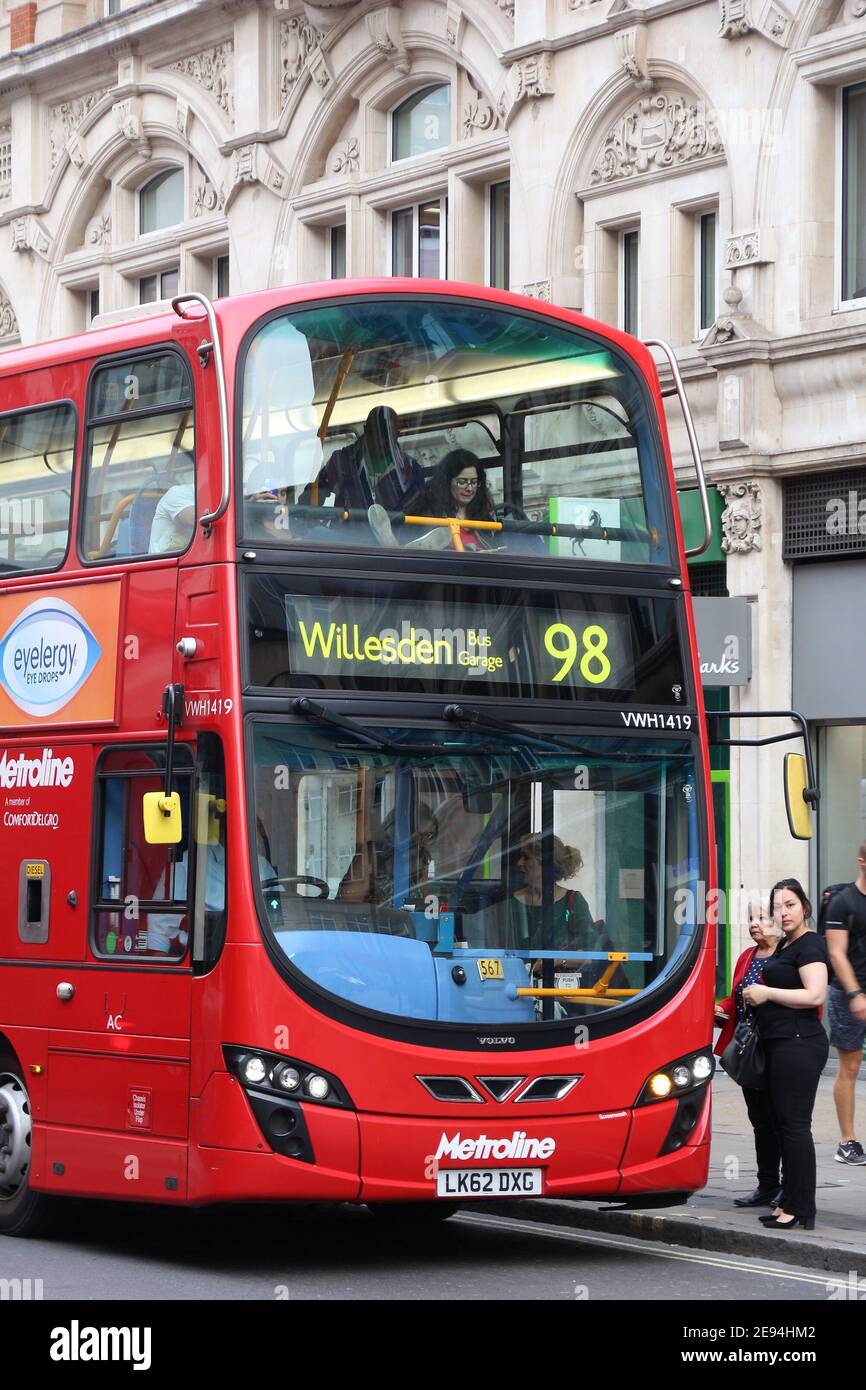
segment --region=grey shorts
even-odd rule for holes
[[[866,1024],[855,1018],[850,1011],[849,1002],[841,989],[831,986],[828,992],[827,1003],[830,1026],[830,1041],[833,1046],[844,1051],[854,1052],[861,1051],[866,1033]]]

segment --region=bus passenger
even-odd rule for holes
[[[191,541],[196,523],[194,478],[190,476],[189,481],[175,482],[163,493],[156,505],[151,524],[148,553],[153,554],[176,553],[185,550]],[[179,470],[193,469],[193,461],[187,454],[179,460],[179,468],[174,470],[174,477]]]
[[[489,491],[484,467],[476,455],[467,449],[457,449],[448,453],[438,465],[428,486],[417,504],[419,514],[436,518],[445,517],[482,521],[496,521],[493,500]],[[460,537],[465,550],[490,549],[492,537],[499,534],[471,528],[460,528]]]
[[[288,488],[278,478],[275,463],[259,461],[247,472],[244,485],[245,503],[262,504],[254,507],[245,519],[249,533],[272,537],[278,540],[285,540],[288,532],[287,509]]]
[[[362,435],[353,443],[335,451],[320,471],[315,482],[305,489],[300,499],[301,504],[309,505],[315,494],[320,505],[326,497],[332,496],[334,509],[367,512],[374,504],[387,511],[406,511],[408,502],[420,493],[424,485],[424,474],[416,460],[405,452],[399,444],[400,420],[396,412],[388,406],[376,406],[369,412]]]
[[[581,987],[590,988],[604,971],[607,962],[600,960],[578,960],[573,954],[582,951],[607,951],[613,948],[607,933],[593,919],[586,899],[578,890],[566,888],[562,881],[578,874],[583,865],[580,849],[565,845],[557,835],[550,836],[555,880],[553,895],[553,938],[549,945],[545,937],[545,911],[543,903],[543,886],[542,835],[532,835],[523,843],[517,857],[517,868],[525,883],[511,898],[512,941],[517,949],[548,949],[569,951],[568,960],[555,960],[555,969],[581,970]],[[540,974],[540,962],[536,962],[533,971]]]

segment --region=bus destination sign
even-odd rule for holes
[[[589,606],[584,610],[503,606],[485,607],[469,602],[419,599],[304,596],[292,595],[285,598],[290,666],[293,674],[329,678],[398,676],[406,678],[421,677],[451,683],[535,684],[630,691],[634,683],[634,660],[628,615]]]

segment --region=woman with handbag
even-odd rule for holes
[[[825,941],[806,926],[812,909],[799,881],[785,878],[772,888],[769,907],[785,938],[778,951],[765,963],[763,983],[744,988],[744,1001],[754,1009],[757,1028],[765,1053],[767,1091],[781,1145],[785,1179],[783,1204],[772,1215],[760,1217],[762,1223],[782,1231],[794,1228],[815,1229],[816,1164],[811,1122],[819,1079],[828,1057],[829,1043],[820,1020],[820,1010],[826,998],[828,979],[828,955]]]
[[[748,986],[762,982],[765,962],[774,954],[782,934],[759,904],[749,904],[749,933],[754,944],[743,952],[738,959],[733,974],[731,994],[715,1006],[715,1018],[723,1024],[714,1052],[720,1057],[733,1038],[735,1026],[752,1014],[743,999],[743,992]],[[775,1207],[780,1197],[780,1174],[781,1150],[766,1089],[743,1085],[743,1094],[750,1122],[754,1132],[757,1166],[757,1187],[749,1195],[734,1199],[734,1205],[744,1208],[766,1206]]]

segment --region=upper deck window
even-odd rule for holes
[[[321,549],[340,546],[480,553],[497,550],[539,559],[666,564],[671,560],[662,501],[660,444],[636,369],[604,342],[540,316],[443,300],[392,300],[331,304],[273,318],[258,331],[245,360],[242,416],[243,536],[253,541]]]
[[[63,562],[67,548],[71,507],[72,473],[75,438],[75,412],[70,404],[57,405],[0,417],[0,572],[22,572],[58,568]]]
[[[91,382],[82,551],[88,561],[114,560],[137,555],[178,553],[188,548],[195,526],[194,428],[192,386],[186,363],[176,352],[160,352],[113,362],[96,370]]]

